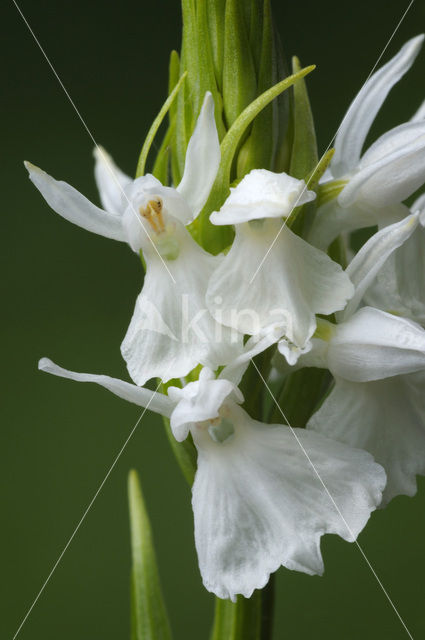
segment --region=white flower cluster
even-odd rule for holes
[[[165,187],[150,174],[133,180],[123,174],[102,149],[97,149],[95,175],[104,209],[98,208],[68,184],[57,181],[28,163],[30,178],[56,213],[88,230],[129,244],[134,251],[143,253],[147,273],[121,350],[134,384],[106,376],[70,372],[43,358],[40,369],[76,381],[94,382],[125,399],[169,418],[174,438],[181,442],[191,433],[199,455],[193,491],[196,548],[205,587],[221,598],[249,597],[280,565],[315,575],[324,571],[319,542],[323,533],[335,533],[352,542],[363,528],[374,508],[398,494],[412,495],[416,489],[415,474],[425,473],[425,329],[425,199],[419,197],[411,212],[402,202],[425,182],[425,109],[420,109],[410,121],[387,132],[360,157],[368,130],[390,89],[411,65],[424,38],[418,37],[407,43],[397,56],[368,80],[348,110],[337,136],[334,156],[320,191],[324,194],[307,242],[291,231],[285,222],[294,208],[316,198],[302,180],[260,169],[252,171],[232,190],[223,207],[209,218],[214,225],[234,225],[235,239],[226,255],[213,256],[200,247],[186,228],[204,207],[221,161],[212,97],[207,94],[187,151],[184,175],[177,188]],[[244,398],[238,386],[253,356],[276,344],[274,376],[305,366],[328,368],[335,380],[332,390],[305,429],[254,421],[242,407]],[[345,271],[324,252],[335,236],[377,223],[379,229],[353,258]],[[180,377],[182,386],[169,386],[165,395],[142,386],[154,376],[165,382]],[[203,365],[197,380],[186,378],[199,365]]]

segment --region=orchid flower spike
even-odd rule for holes
[[[220,163],[220,149],[214,116],[214,104],[211,94],[207,93],[193,134],[188,144],[183,178],[176,188],[166,187],[150,174],[132,180],[119,170],[108,155],[100,147],[95,150],[96,163],[95,175],[104,209],[97,207],[67,183],[57,181],[30,163],[26,164],[31,179],[49,204],[59,215],[83,228],[106,237],[127,242],[136,253],[142,250],[147,270],[143,288],[136,302],[133,318],[121,347],[130,375],[137,384],[144,384],[149,378],[158,377],[166,381],[171,377],[185,376],[199,363],[215,368],[231,361],[240,352],[240,336],[217,324],[205,308],[204,298],[208,280],[220,261],[220,257],[211,256],[195,242],[185,227],[195,219],[206,202]]]
[[[243,395],[232,382],[223,378],[216,379],[210,370],[203,368],[198,380],[187,384],[184,388],[170,387],[166,396],[107,376],[77,373],[63,369],[45,358],[38,363],[41,369],[55,375],[83,382],[94,382],[108,389],[120,397],[169,417],[174,436],[181,442],[191,432],[198,454],[198,465],[192,492],[196,546],[201,574],[206,588],[221,598],[235,599],[239,593],[249,599],[254,590],[264,587],[271,573],[281,566],[311,574],[322,574],[323,562],[320,550],[320,537],[326,533],[335,533],[349,541],[354,541],[381,499],[385,483],[385,473],[367,452],[352,448],[311,431],[261,423],[251,418],[240,405]]]
[[[384,504],[398,494],[413,495],[416,491],[416,474],[425,474],[425,397],[423,393],[425,378],[425,330],[415,322],[371,307],[358,308],[365,292],[383,264],[403,242],[408,242],[418,225],[418,213],[383,229],[370,238],[346,269],[356,288],[356,292],[346,309],[337,316],[338,325],[320,319],[311,352],[300,359],[298,365],[328,368],[335,378],[335,385],[319,409],[308,422],[308,428],[349,445],[367,450],[386,470],[388,481],[384,496]]]
[[[324,195],[311,230],[310,239],[315,246],[325,249],[339,233],[373,225],[383,226],[400,220],[410,212],[402,202],[419,188],[425,182],[425,121],[422,107],[411,120],[392,129],[383,135],[362,155],[362,149],[371,126],[379,110],[391,89],[411,67],[422,46],[424,35],[419,35],[406,43],[397,55],[368,79],[350,106],[338,131],[335,141],[335,152],[326,176],[330,179],[322,187]]]
[[[212,213],[210,220],[217,225],[235,224],[236,236],[230,251],[214,273],[210,281],[207,293],[207,305],[216,319],[223,324],[245,334],[255,335],[267,332],[269,328],[279,326],[294,360],[307,348],[316,326],[315,314],[329,314],[344,307],[354,290],[349,278],[338,264],[333,261],[323,252],[312,246],[291,231],[285,223],[294,208],[315,198],[314,192],[308,191],[303,180],[298,180],[284,173],[275,173],[262,169],[250,171],[232,191],[220,211]]]

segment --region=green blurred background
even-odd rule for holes
[[[97,200],[93,178],[92,143],[11,1],[2,2],[2,159],[2,360],[2,520],[1,638],[12,637],[138,417],[140,410],[93,386],[75,384],[36,372],[37,358],[46,355],[69,368],[127,376],[118,351],[141,283],[141,267],[128,247],[85,232],[54,215],[27,179],[21,160],[28,159]],[[142,421],[19,635],[24,640],[129,638],[128,591],[130,563],[126,479],[130,466],[139,469],[154,530],[162,581],[176,639],[207,638],[212,616],[213,598],[202,589],[194,551],[189,491],[169,450],[160,420],[147,414]],[[97,141],[105,146],[124,170],[133,174],[142,140],[165,95],[169,51],[180,46],[180,9],[178,0],[104,2],[24,0],[19,4]],[[287,55],[298,54],[303,63],[319,65],[308,81],[322,151],[326,147],[349,103],[369,73],[409,2],[397,0],[350,3],[325,0],[275,1],[275,16]],[[356,546],[327,535],[322,544],[327,573],[321,578],[280,570],[278,574],[276,638],[397,639],[407,635]],[[415,638],[425,637],[423,577],[425,573],[425,482],[414,499],[398,498],[384,511],[375,514],[360,538],[361,545]],[[421,55],[412,71],[392,93],[374,129],[374,136],[410,117],[424,96],[425,53]],[[408,38],[425,29],[424,0],[417,0],[383,56],[386,61]]]

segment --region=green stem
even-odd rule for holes
[[[260,636],[261,640],[271,640],[273,633],[274,612],[275,598],[275,574],[272,574],[268,583],[262,591],[261,634]]]
[[[261,617],[262,591],[256,590],[251,598],[247,599],[242,596],[238,596],[235,604],[229,600],[224,600],[216,598],[214,625],[210,640],[262,640],[261,633],[262,622]]]

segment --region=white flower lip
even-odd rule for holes
[[[44,371],[77,381],[97,383],[118,396],[171,418],[174,433],[178,439],[183,439],[190,429],[198,452],[198,464],[192,496],[195,524],[195,541],[204,585],[219,597],[235,600],[238,593],[250,598],[253,591],[265,585],[271,573],[281,565],[311,574],[323,572],[323,562],[320,551],[320,537],[325,533],[335,533],[352,542],[364,526],[371,512],[379,504],[385,484],[385,474],[368,453],[351,448],[317,434],[297,429],[292,433],[288,427],[264,424],[253,420],[237,403],[244,399],[233,383],[222,378],[217,380],[209,369],[202,369],[199,380],[182,389],[170,387],[169,397],[108,376],[78,373],[61,368],[44,357],[39,366]],[[234,430],[233,436],[222,443],[213,440],[204,424],[193,422],[215,419],[223,409]],[[311,462],[335,497],[339,513],[323,490],[311,466]],[[293,433],[302,441],[302,449]]]
[[[251,419],[242,408],[232,405],[229,413],[236,433],[222,445],[210,441],[204,445],[196,430],[192,433],[198,449],[198,467],[193,488],[192,500],[195,522],[195,540],[204,586],[221,598],[235,599],[238,593],[249,599],[254,590],[264,587],[272,573],[282,566],[309,574],[322,574],[323,562],[320,551],[320,537],[326,533],[335,533],[352,542],[366,523],[370,514],[379,504],[386,480],[384,471],[366,452],[351,448],[324,437],[310,437],[317,434],[301,429],[292,430],[282,425],[267,425]],[[338,511],[318,480],[311,462],[335,499]]]
[[[278,325],[282,326],[282,334],[297,347],[303,350],[316,328],[315,313],[328,314],[344,308],[348,299],[354,294],[354,287],[340,266],[334,262],[323,252],[312,246],[295,234],[286,225],[281,231],[279,220],[266,220],[263,226],[253,229],[248,225],[238,225],[234,242],[229,252],[218,266],[209,282],[206,298],[207,305],[214,317],[223,324],[245,334],[256,335],[266,332],[268,328]],[[258,268],[266,255],[265,264]],[[269,275],[273,273],[273,287]]]

